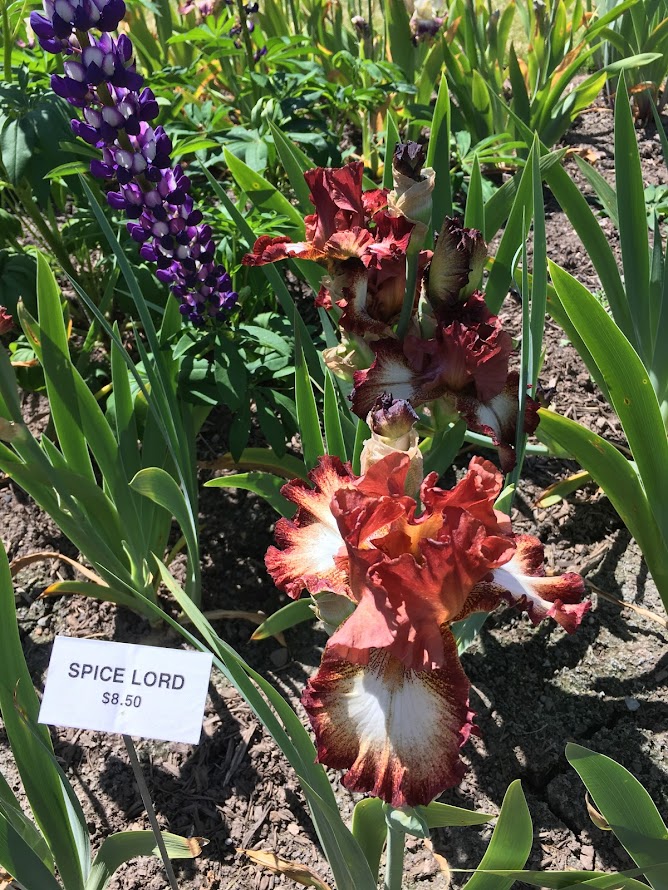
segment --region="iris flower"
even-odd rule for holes
[[[513,535],[509,517],[493,508],[502,485],[502,476],[489,461],[475,457],[463,479],[449,491],[438,488],[436,473],[424,478],[418,500],[405,494],[411,459],[398,451],[381,458],[359,477],[333,456],[322,457],[307,482],[290,482],[282,493],[299,507],[293,520],[281,519],[276,526],[277,544],[267,552],[266,565],[276,584],[296,599],[304,589],[313,595],[330,590],[322,602],[340,601],[334,613],[345,617],[328,640],[319,670],[308,683],[301,699],[315,732],[319,762],[346,771],[343,783],[351,791],[371,793],[395,807],[426,805],[442,791],[460,782],[464,769],[459,750],[475,729],[468,699],[470,685],[458,657],[452,622],[508,602],[527,612],[534,624],[549,616],[572,633],[590,606],[582,601],[583,581],[573,572],[552,578],[544,574],[542,544],[530,535]]]
[[[363,164],[359,161],[340,168],[317,168],[304,173],[316,211],[305,218],[305,241],[293,243],[289,238],[264,236],[257,240],[251,253],[242,258],[245,265],[258,266],[289,258],[312,260],[323,266],[328,274],[318,296],[318,303],[328,309],[335,302],[343,311],[339,324],[345,331],[368,336],[392,336],[391,326],[401,311],[406,284],[406,251],[415,224],[402,215],[390,215],[387,208],[388,189],[362,190]]]
[[[538,424],[537,403],[527,396],[524,418],[518,418],[518,376],[508,370],[514,344],[498,318],[488,311],[480,285],[488,249],[480,232],[466,227],[456,218],[445,218],[433,250],[421,250],[431,211],[432,170],[422,169],[424,151],[415,143],[399,146],[394,158],[395,190],[363,190],[363,165],[355,162],[339,169],[319,168],[304,173],[315,211],[305,219],[305,241],[295,242],[286,237],[261,236],[243,262],[252,267],[290,258],[313,260],[326,269],[317,301],[320,306],[340,308],[341,345],[328,351],[325,358],[332,370],[353,379],[352,408],[363,419],[383,392],[418,407],[444,424],[463,418],[471,430],[490,436],[498,448],[503,470],[510,473],[515,463],[514,447],[518,423],[530,435]],[[395,328],[404,304],[409,256],[416,264],[416,292],[407,296],[413,303],[407,334],[399,338]]]
[[[354,372],[353,411],[363,418],[383,392],[391,393],[394,398],[406,400],[415,406],[437,402],[454,420],[459,415],[465,419],[469,429],[490,436],[497,447],[504,472],[511,472],[515,462],[514,447],[518,417],[518,374],[509,371],[509,360],[513,350],[512,338],[502,328],[499,318],[488,311],[482,293],[475,291],[467,300],[440,306],[440,318],[430,339],[410,334],[402,342],[395,338],[385,338],[369,344],[376,356],[370,368]],[[529,397],[523,423],[525,433],[531,434],[538,424],[537,403]]]

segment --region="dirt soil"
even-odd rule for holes
[[[470,768],[461,786],[442,796],[443,801],[496,814],[510,781],[521,779],[534,822],[534,845],[529,864],[535,868],[619,869],[633,865],[612,835],[595,828],[586,814],[583,785],[563,757],[569,739],[616,758],[643,782],[664,815],[668,815],[668,632],[661,625],[592,592],[593,609],[572,637],[552,623],[535,628],[509,609],[491,617],[463,661],[473,686],[472,705],[482,734],[463,749]],[[180,834],[203,836],[211,841],[199,860],[176,866],[181,890],[261,890],[294,884],[254,868],[236,848],[270,849],[329,874],[305,811],[299,788],[279,750],[238,695],[214,673],[200,746],[145,742],[137,744],[162,827]],[[579,569],[598,590],[662,616],[662,605],[637,548],[607,499],[592,485],[548,510],[534,506],[541,490],[577,469],[567,462],[530,455],[513,517],[515,528],[538,535],[544,544],[551,570]],[[240,491],[202,489],[201,508],[205,608],[275,611],[286,600],[273,586],[262,563],[276,515],[258,498]],[[37,688],[41,690],[54,636],[60,634],[171,646],[181,646],[179,637],[124,610],[79,598],[39,599],[48,583],[73,576],[65,565],[45,561],[22,571],[16,578],[17,607],[26,656]],[[86,810],[94,848],[113,831],[149,827],[121,739],[81,730],[53,730],[57,754]],[[253,626],[244,620],[217,621],[217,631],[296,705],[307,677],[316,670],[326,638],[319,629],[304,625],[287,633],[287,649],[276,641],[248,642]],[[543,385],[556,388],[552,406],[618,443],[624,442],[621,429],[562,331],[549,322]],[[77,557],[70,544],[22,492],[6,481],[0,486],[0,534],[11,559],[34,551],[53,550]],[[549,255],[591,288],[599,287],[595,272],[563,214],[551,199],[547,217]],[[599,107],[582,116],[565,141],[571,149],[596,151],[596,168],[611,179],[612,114]],[[492,827],[435,830],[434,847],[454,868],[472,868],[481,860]],[[447,882],[423,841],[410,840],[405,888],[444,888]],[[114,890],[161,890],[168,885],[159,862],[142,858],[123,868],[112,883]],[[647,185],[667,181],[654,128],[639,133]],[[221,453],[220,417],[205,426],[201,446],[204,459]],[[0,769],[15,789],[20,787],[0,726]],[[355,800],[331,774],[343,810],[349,815]],[[517,319],[517,305],[509,298],[504,314],[510,325]],[[462,887],[466,876],[454,872],[452,887]],[[605,228],[614,244],[617,238],[608,220]],[[463,454],[456,465],[461,472],[469,457]],[[40,409],[31,401],[25,410],[33,414]],[[568,171],[579,175],[572,159]]]

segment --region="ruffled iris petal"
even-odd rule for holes
[[[343,488],[352,486],[355,476],[337,457],[323,456],[309,475],[312,486],[299,479],[284,485],[281,493],[299,507],[293,521],[283,518],[277,523],[275,533],[277,542],[282,549],[270,547],[265,558],[265,564],[276,585],[297,599],[304,588],[312,594],[325,590],[344,594],[348,592],[348,575],[345,557],[345,546],[330,506],[335,493]],[[339,553],[344,557],[343,561],[338,559]]]
[[[280,549],[270,547],[264,561],[276,585],[297,599],[303,589],[312,594],[325,590],[352,596],[349,581],[349,564],[345,543],[334,509],[336,497],[349,490],[356,495],[358,505],[361,498],[366,508],[372,497],[372,508],[356,532],[356,546],[371,548],[370,541],[377,535],[385,533],[390,523],[405,512],[406,506],[400,496],[411,462],[405,454],[396,453],[375,465],[367,475],[359,478],[336,457],[323,456],[309,475],[310,484],[302,480],[292,481],[281,488],[282,495],[299,507],[293,520],[282,519],[276,524],[275,536]]]
[[[545,576],[543,547],[539,540],[530,535],[520,535],[515,538],[516,550],[512,559],[491,573],[491,579],[482,583],[475,591],[480,596],[495,596],[526,611],[534,625],[550,616],[569,633],[574,633],[592,604],[588,601],[581,601],[585,591],[582,577],[575,573],[568,573],[558,576]]]
[[[332,509],[347,549],[350,575],[350,596],[359,606],[330,639],[329,644],[342,659],[363,664],[371,648],[384,647],[409,669],[443,668],[446,658],[440,627],[458,616],[475,585],[511,558],[514,552],[514,540],[506,531],[506,517],[500,522],[493,508],[493,499],[500,485],[500,475],[487,461],[472,460],[468,475],[449,493],[435,488],[436,476],[428,477],[423,486],[424,512],[415,516],[415,501],[407,497],[380,498],[364,494],[364,479],[356,487],[339,491],[334,498]],[[390,460],[382,459],[372,469],[383,467]]]
[[[512,338],[502,329],[498,318],[484,311],[484,302],[479,294],[473,294],[466,303],[459,307],[459,317],[447,324],[440,324],[433,338],[426,340],[409,336],[402,342],[395,339],[384,339],[372,344],[376,359],[368,370],[357,371],[354,376],[353,411],[364,418],[384,391],[391,394],[396,399],[403,399],[417,405],[445,396],[456,397],[460,395],[476,403],[492,399],[504,391],[508,377],[508,362],[512,349]]]
[[[511,472],[515,465],[516,460],[514,447],[516,439],[519,405],[518,399],[519,379],[517,372],[513,372],[508,375],[507,381],[502,391],[485,401],[469,394],[457,396],[456,405],[457,410],[466,421],[470,430],[490,436],[497,447],[502,468],[505,473]],[[523,430],[528,434],[533,433],[538,425],[538,403],[528,396],[525,403],[525,415],[523,419]]]
[[[350,791],[371,793],[396,807],[427,805],[442,791],[459,783],[465,770],[458,753],[473,728],[472,715],[468,707],[469,684],[458,659],[453,635],[445,629],[443,643],[448,656],[444,668],[436,671],[412,671],[384,650],[371,650],[367,666],[350,664],[326,650],[320,669],[309,682],[301,699],[315,731],[319,762],[331,767],[348,770],[342,782]]]

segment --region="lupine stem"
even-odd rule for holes
[[[404,859],[404,855],[405,833],[398,829],[388,826],[387,833],[387,841],[386,866],[384,886],[384,890],[401,890],[402,886]]]

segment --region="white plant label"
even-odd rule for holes
[[[39,718],[40,723],[195,744],[199,742],[204,708],[212,662],[212,654],[163,648],[57,636],[54,641]]]

